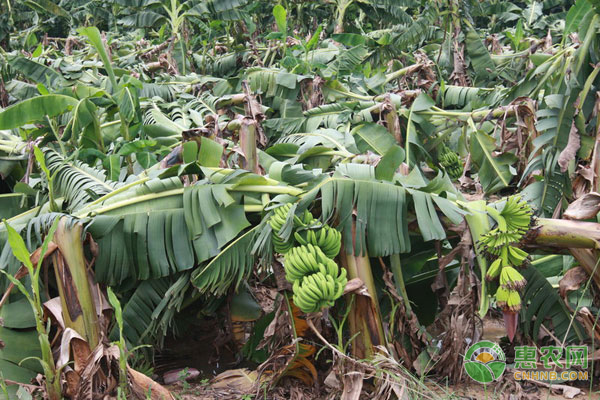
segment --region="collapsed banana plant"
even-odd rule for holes
[[[526,280],[515,268],[523,265],[528,257],[528,253],[514,245],[521,241],[525,233],[529,230],[532,220],[533,211],[529,204],[518,196],[509,196],[501,212],[489,205],[486,209],[488,213],[497,223],[496,228],[481,236],[478,246],[480,250],[492,256],[498,257],[492,262],[486,274],[486,280],[491,281],[495,280],[499,277],[500,286],[496,293],[496,303],[506,312],[517,313],[521,308],[521,299],[518,291],[524,288],[526,284]]]
[[[42,246],[31,254],[17,231],[4,221],[14,256],[24,265],[15,276],[2,271],[11,283],[0,301],[0,309],[13,287],[17,287],[30,302],[34,313],[37,333],[42,357],[38,360],[42,363],[45,376],[44,397],[53,400],[57,400],[65,397],[78,399],[106,397],[115,398],[147,398],[159,400],[169,400],[174,398],[169,391],[151,379],[129,367],[126,360],[127,353],[122,335],[119,346],[108,341],[110,319],[112,312],[104,293],[90,268],[95,260],[87,261],[85,253],[85,242],[89,242],[90,252],[94,255],[98,245],[90,237],[83,234],[83,224],[64,216],[51,215],[55,220],[50,219],[51,226]],[[53,266],[59,296],[42,303],[40,272],[44,266]],[[19,281],[29,274],[32,296],[21,281]],[[50,325],[56,326],[55,337],[50,341]],[[120,307],[115,296],[112,303]],[[48,275],[43,282],[48,287]],[[120,316],[121,312],[119,307],[115,312]],[[11,384],[19,383],[11,380]]]
[[[305,210],[301,218],[295,215],[289,203],[274,210],[274,215],[270,218],[269,222],[273,231],[272,240],[275,251],[286,256],[284,266],[287,281],[293,284],[293,301],[304,313],[316,312],[325,307],[331,307],[342,295],[347,282],[346,269],[340,269],[333,259],[338,255],[341,245],[341,233],[335,229],[314,219],[309,211]],[[286,230],[286,222],[290,217],[293,221],[294,235],[289,230],[287,240],[283,235]]]

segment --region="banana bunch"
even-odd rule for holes
[[[272,231],[272,240],[275,251],[284,255],[284,267],[286,280],[292,284],[293,290],[293,301],[304,313],[320,311],[323,307],[333,306],[336,300],[342,295],[347,282],[346,269],[340,269],[333,259],[338,255],[341,245],[341,233],[335,229],[314,219],[311,213],[306,210],[300,217],[293,215],[293,233],[287,241],[280,236],[280,232],[288,219],[292,205],[287,204],[275,209],[269,221]]]
[[[455,180],[461,177],[463,172],[463,165],[457,153],[456,153],[443,144],[442,146],[441,152],[438,158],[439,162],[441,166],[447,173],[452,180]]]
[[[490,266],[487,271],[486,276],[486,280],[491,281],[497,278],[500,274],[504,267],[519,266],[523,264],[528,257],[528,253],[519,248],[508,245],[510,246],[505,246],[500,249],[499,256]]]
[[[316,231],[314,230],[308,230],[304,232],[304,236],[299,232],[295,232],[295,239],[302,245],[311,244],[320,248],[328,258],[335,258],[340,251],[341,243],[341,233],[336,229],[326,225]]]
[[[272,229],[272,239],[274,250],[278,253],[285,254],[293,247],[294,243],[292,238],[286,241],[279,234],[287,219],[291,206],[289,203],[275,209],[274,210],[274,214],[270,217],[269,223]]]
[[[522,236],[514,233],[515,232],[502,232],[497,228],[481,236],[479,245],[481,250],[493,255],[500,256],[504,248],[516,242],[520,241]]]
[[[504,266],[502,262],[504,260],[500,257],[498,257],[489,267],[486,273],[486,280],[489,281],[495,280],[499,276],[501,271],[503,267]]]
[[[530,227],[533,215],[533,211],[529,205],[518,196],[510,196],[501,212],[491,206],[487,208],[488,213],[497,223],[497,227],[489,232],[481,236],[479,243],[480,249],[490,254],[504,258],[508,264],[517,266],[522,264],[528,256],[526,252],[512,245],[519,242]]]
[[[496,300],[499,307],[512,312],[518,312],[521,308],[521,299],[518,291],[524,288],[527,282],[523,276],[514,268],[510,266],[504,266],[500,274],[500,286],[496,293]]]
[[[486,273],[486,280],[491,281],[499,277],[500,285],[496,293],[496,300],[499,307],[516,313],[521,307],[521,299],[518,291],[525,287],[526,281],[522,275],[514,268],[522,265],[528,257],[528,253],[512,244],[520,242],[532,223],[533,211],[527,202],[523,200],[518,196],[509,196],[502,210],[498,212],[497,208],[488,207],[488,213],[497,223],[497,227],[481,237],[479,243],[481,250],[497,257],[490,265]]]
[[[272,229],[272,238],[273,246],[276,252],[281,254],[285,254],[295,245],[294,240],[291,236],[286,242],[279,234],[289,215],[292,205],[291,203],[288,203],[275,209],[274,210],[274,214],[270,217],[269,223]],[[293,226],[297,228],[306,226],[310,224],[314,221],[316,221],[308,210],[305,210],[302,216],[303,217],[293,216]]]
[[[515,266],[519,266],[523,264],[529,255],[528,253],[521,249],[517,247],[511,246],[510,245],[505,247],[506,249],[506,259],[508,260],[508,264]]]
[[[293,284],[293,301],[304,313],[320,311],[323,307],[332,307],[337,299],[342,296],[347,282],[345,273],[341,273],[337,280],[332,275],[319,272],[306,276],[300,280],[296,280]]]
[[[503,309],[508,310],[512,312],[518,312],[521,308],[521,299],[519,294],[516,290],[499,287],[496,293],[496,299],[497,305]]]
[[[506,222],[507,230],[521,233],[523,236],[529,229],[532,221],[533,211],[531,206],[518,195],[515,195],[508,198],[504,207],[500,213]]]
[[[284,267],[286,274],[286,280],[291,283],[301,280],[304,276],[312,274],[320,271],[319,265],[321,265],[317,259],[322,257],[323,253],[320,248],[316,247],[311,244],[307,244],[291,248],[285,255]]]
[[[342,295],[347,282],[346,269],[340,269],[334,260],[330,258],[317,246],[308,243],[292,248],[285,256],[284,268],[286,273],[286,280],[293,284],[293,302],[304,312],[315,312],[326,306],[332,306],[337,298]]]
[[[526,282],[525,278],[514,268],[510,266],[505,266],[502,270],[500,276],[500,283],[501,287],[504,287],[511,290],[519,290],[525,287]]]
[[[320,248],[309,243],[310,244],[293,247],[285,256],[284,268],[286,273],[286,280],[291,283],[300,280],[307,275],[320,272],[326,275],[330,275],[341,282],[346,281],[346,269],[340,269],[333,259],[327,257]]]

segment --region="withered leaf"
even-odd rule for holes
[[[578,290],[588,279],[588,275],[585,270],[581,267],[576,267],[567,271],[567,272],[561,279],[559,283],[559,290],[561,297],[565,298],[570,291]]]
[[[568,142],[565,148],[561,152],[559,156],[558,163],[561,168],[561,171],[564,172],[567,170],[568,164],[570,161],[574,159],[579,149],[581,144],[579,135],[577,127],[575,126],[575,122],[573,121],[569,134]]]
[[[586,194],[579,198],[568,206],[567,210],[563,214],[566,219],[579,220],[583,220],[593,218],[600,212],[600,194],[595,192],[591,192]]]

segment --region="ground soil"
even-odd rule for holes
[[[517,390],[508,388],[502,385],[488,385],[487,388],[478,384],[461,384],[443,387],[433,383],[427,386],[432,390],[432,398],[437,395],[437,399],[462,400],[560,400],[572,398],[578,400],[600,400],[600,388],[596,387],[591,394],[588,388],[579,388],[583,391],[574,397],[564,396],[560,390],[552,390],[529,383],[521,383],[521,388]],[[251,394],[244,395],[227,390],[214,390],[208,382],[194,382],[184,385],[180,382],[168,387],[182,400],[199,399],[203,400],[214,399],[242,399],[246,400],[255,399],[279,400],[288,399],[307,400],[328,399],[339,399],[339,393],[330,392],[324,388],[320,390],[303,387],[297,380],[290,380],[283,383],[281,387],[269,393]],[[361,399],[371,399],[366,394]],[[422,399],[428,399],[424,395]]]

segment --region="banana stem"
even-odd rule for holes
[[[106,128],[111,126],[120,124],[121,122],[121,120],[119,119],[116,120],[107,122],[100,125],[100,129]]]
[[[394,80],[411,73],[419,70],[423,66],[420,64],[415,64],[403,68],[393,72],[387,75],[385,80],[385,84],[386,84]]]
[[[486,211],[487,206],[485,201],[481,200],[462,204],[472,213],[465,216],[466,221],[467,221],[474,245],[474,248],[481,274],[481,283],[480,306],[479,313],[480,317],[484,317],[486,315],[489,308],[489,302],[490,300],[487,291],[487,286],[485,282],[485,278],[487,271],[487,260],[480,252],[476,244],[482,235],[490,230],[488,215]]]
[[[536,227],[530,231],[532,235],[528,238],[527,242],[533,245],[562,248],[583,248],[596,249],[600,248],[600,224],[593,222],[578,221],[559,219],[551,219],[541,218],[536,221]]]
[[[352,305],[351,311],[349,315],[349,326],[351,337],[355,338],[352,346],[353,355],[359,359],[370,358],[377,352],[377,346],[386,345],[386,339],[384,333],[380,308],[369,257],[366,251],[361,255],[355,255],[355,249],[345,249],[343,245],[340,254],[340,261],[342,265],[347,271],[348,279],[359,278],[363,281],[367,289],[369,296],[358,295]],[[353,231],[356,229],[356,221],[353,221]]]
[[[406,314],[410,314],[412,311],[409,299],[407,293],[404,281],[402,272],[400,256],[398,254],[394,254],[390,256],[391,269],[394,276],[394,280],[396,281],[396,287],[398,294],[402,296],[406,310]]]
[[[16,143],[12,144],[1,144],[0,142],[0,151],[10,154],[21,154],[23,149],[27,146],[24,144],[20,144]]]
[[[287,365],[283,373],[279,374],[278,377],[283,377],[290,368],[293,363],[293,360],[300,356],[301,349],[300,348],[300,340],[298,340],[298,333],[295,322],[292,302],[289,297],[290,296],[288,292],[283,293],[284,300],[287,306],[288,311],[293,334],[294,338],[294,342],[295,350],[294,357]]]

